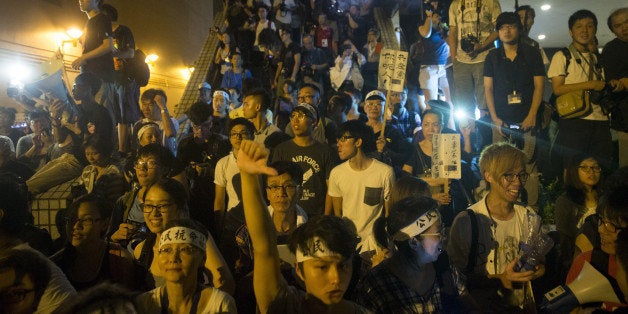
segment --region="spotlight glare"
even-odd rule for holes
[[[547,10],[551,9],[551,5],[547,4],[545,4],[541,6],[541,10],[543,11],[547,11]]]
[[[540,40],[543,40],[547,37],[543,34],[539,34],[537,38]]]
[[[151,54],[147,55],[147,56],[145,60],[146,63],[151,63],[156,61],[159,57],[158,55],[154,54]]]
[[[71,28],[67,30],[67,34],[73,39],[77,39],[80,38],[83,34],[83,33],[80,29],[76,28]]]

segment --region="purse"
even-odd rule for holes
[[[588,115],[592,112],[592,108],[590,100],[590,92],[583,90],[581,91],[574,91],[557,97],[556,102],[556,109],[559,116],[563,119],[571,119],[583,117]]]
[[[560,118],[565,119],[573,119],[587,116],[592,113],[593,109],[591,103],[591,90],[581,90],[567,93],[556,98],[556,109]],[[580,67],[587,75],[589,80],[592,80],[594,73],[593,61],[589,62],[587,60],[588,68],[588,72],[582,65],[582,55],[574,49],[573,45],[569,45],[569,53],[575,56],[577,62]]]

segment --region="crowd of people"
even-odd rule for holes
[[[384,46],[374,20],[374,1],[336,2],[266,1],[228,1],[225,26],[216,30],[220,43],[214,59],[215,79],[199,85],[199,99],[187,109],[184,118],[169,115],[166,92],[149,87],[140,94],[139,85],[125,69],[136,48],[131,30],[117,23],[117,10],[101,0],[81,0],[78,5],[88,16],[82,54],[71,65],[80,71],[72,87],[73,106],[47,94],[31,101],[38,104],[27,114],[29,135],[12,128],[16,111],[2,108],[0,116],[0,313],[79,313],[97,311],[152,313],[318,312],[393,313],[536,312],[541,306],[542,295],[558,285],[575,281],[587,261],[611,281],[619,301],[580,305],[596,311],[625,311],[628,306],[628,192],[627,129],[628,63],[623,54],[628,43],[628,7],[611,12],[606,23],[616,37],[597,53],[597,17],[588,9],[572,13],[567,24],[572,42],[548,60],[539,44],[528,37],[536,13],[528,5],[503,13],[498,0],[427,1],[418,6],[402,1],[404,37],[409,51],[407,81],[401,91],[377,90],[379,56]],[[554,138],[552,167],[565,192],[553,201],[556,229],[551,250],[530,249],[549,238],[538,209],[539,172],[549,138]],[[54,217],[60,236],[54,240],[46,230],[36,227],[28,204],[38,194],[67,181],[73,182],[70,205]],[[458,134],[461,178],[443,180],[434,173],[435,144],[439,134]],[[553,91],[556,121],[549,122],[553,107],[543,99],[543,86],[549,77]],[[566,116],[558,106],[568,96],[585,109]],[[614,150],[610,132],[616,133],[618,148]],[[421,18],[407,20],[410,12]],[[466,114],[456,119],[456,109]],[[548,131],[551,122],[558,133]]]

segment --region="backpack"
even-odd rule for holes
[[[559,50],[564,55],[566,60],[565,67],[565,77],[569,74],[567,70],[570,64],[571,59],[572,57],[568,47],[564,47]],[[555,110],[556,108],[556,103],[557,95],[553,93],[552,93],[550,97],[549,102],[552,106]]]
[[[132,59],[128,59],[126,65],[127,75],[130,79],[135,81],[140,87],[144,87],[148,84],[150,77],[150,69],[148,65],[145,61],[146,57],[145,53],[141,49],[136,49],[134,53],[134,57]]]

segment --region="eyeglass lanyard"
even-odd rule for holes
[[[485,204],[491,223],[491,233],[494,246],[493,263],[494,270],[494,274],[497,274],[497,263],[499,247],[499,243],[496,238],[496,233],[497,223],[492,216],[488,204],[488,197],[485,197]]]

